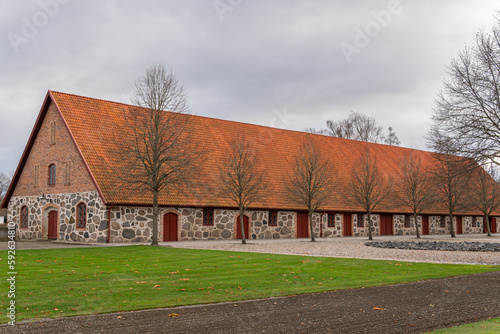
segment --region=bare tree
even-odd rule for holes
[[[383,141],[383,128],[377,124],[377,121],[373,118],[352,111],[348,118],[337,122],[327,121],[327,127],[330,135],[335,137],[358,140],[368,142],[374,142],[378,143]]]
[[[11,177],[7,176],[8,175],[0,171],[0,204],[3,202],[4,198],[9,187],[11,181]]]
[[[396,202],[402,206],[408,208],[413,213],[416,233],[416,237],[420,239],[420,234],[418,220],[418,216],[434,202],[435,198],[428,170],[422,166],[421,160],[412,153],[409,153],[402,157],[399,163],[399,169],[398,182],[396,186]]]
[[[384,140],[384,143],[388,145],[394,146],[398,146],[402,143],[401,142],[394,131],[392,127],[388,127],[388,133]]]
[[[386,136],[383,130],[383,127],[378,125],[375,119],[359,113],[351,112],[348,118],[335,122],[331,120],[328,120],[326,129],[315,130],[314,128],[308,128],[304,130],[306,132],[331,136],[341,138],[357,140],[366,142],[383,143],[395,146],[400,145],[400,142],[392,127],[388,127],[388,133]]]
[[[450,228],[449,229],[451,237],[456,237],[453,222],[453,215],[460,210],[467,209],[470,205],[470,201],[468,196],[469,192],[468,186],[470,185],[471,175],[473,168],[471,160],[449,154],[435,154],[435,163],[431,171],[432,184],[436,192],[436,196],[448,211]]]
[[[450,147],[455,149],[451,153],[474,158],[482,164],[492,162],[499,164],[500,152],[500,11],[496,20],[496,25],[490,33],[482,31],[477,34],[474,43],[463,50],[452,61],[448,71],[450,78],[444,82],[444,87],[438,95],[433,115],[433,122],[432,131],[439,134],[439,136],[431,135],[430,146],[436,150],[443,144],[439,141],[450,142]]]
[[[306,207],[308,211],[308,219],[311,237],[311,241],[314,242],[315,238],[313,229],[312,218],[314,212],[330,201],[336,184],[333,177],[335,173],[335,169],[327,156],[321,154],[319,149],[312,139],[308,138],[304,143],[299,150],[294,162],[292,164],[292,172],[286,186],[288,195],[291,201]]]
[[[159,192],[177,192],[188,188],[192,181],[188,178],[192,174],[201,151],[189,137],[192,117],[188,116],[189,111],[186,93],[184,88],[173,73],[168,73],[162,65],[156,65],[147,69],[144,75],[135,82],[134,103],[143,109],[132,110],[125,115],[127,132],[130,137],[127,141],[128,146],[123,148],[121,155],[123,163],[118,169],[123,188],[133,191],[145,192],[151,195],[153,207],[153,216],[152,245],[158,245],[159,227]]]
[[[242,138],[231,142],[231,151],[226,161],[220,167],[220,182],[221,196],[229,199],[233,201],[237,204],[240,214],[239,218],[242,235],[242,244],[246,244],[246,240],[243,217],[246,210],[251,205],[264,197],[266,186],[264,172],[260,167],[258,160],[248,142]]]
[[[349,186],[349,200],[352,204],[360,207],[366,212],[368,220],[368,232],[369,240],[373,240],[372,231],[372,224],[371,217],[372,213],[381,203],[385,199],[389,196],[392,185],[392,180],[388,178],[384,178],[377,165],[376,157],[370,153],[369,149],[367,148],[357,161],[355,166],[351,170]]]
[[[500,186],[497,181],[500,175],[497,167],[490,165],[487,172],[485,170],[478,166],[474,174],[475,175],[474,179],[472,195],[472,202],[474,207],[482,212],[484,216],[484,222],[486,229],[487,235],[491,237],[491,227],[489,221],[492,213],[500,207]]]

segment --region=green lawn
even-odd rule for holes
[[[489,320],[460,326],[452,328],[438,330],[431,333],[442,334],[496,334],[500,333],[500,318],[495,318]]]
[[[16,256],[18,274],[16,284],[17,321],[28,318],[56,317],[205,303],[261,298],[400,283],[500,270],[499,266],[450,265],[313,257],[180,249],[148,246],[131,246],[127,247],[106,247],[17,251]],[[6,293],[1,293],[0,302],[1,322],[8,322],[5,313],[8,301]],[[3,268],[7,272],[7,254],[4,250],[0,255]],[[0,280],[0,291],[8,291],[6,280]]]

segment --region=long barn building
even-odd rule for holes
[[[101,243],[146,242],[152,238],[152,201],[147,193],[119,191],[116,185],[120,183],[115,167],[121,163],[119,153],[120,145],[126,145],[123,122],[127,113],[145,111],[135,106],[57,92],[49,90],[2,206],[8,209],[7,219],[16,223],[18,240],[37,240],[52,239],[73,242]],[[313,215],[315,237],[367,236],[367,224],[365,212],[349,203],[347,197],[350,173],[362,153],[368,150],[375,156],[379,169],[388,176],[397,176],[400,159],[410,151],[427,165],[433,163],[433,153],[392,146],[370,143],[191,115],[182,115],[191,118],[193,129],[190,137],[205,147],[198,175],[191,176],[205,186],[195,193],[164,191],[159,195],[160,213],[159,241],[169,241],[238,239],[237,222],[239,213],[235,204],[217,194],[218,172],[219,166],[225,163],[234,138],[243,133],[269,176],[265,197],[250,208],[244,217],[245,233],[249,239],[309,238],[308,217],[305,208],[289,201],[285,184],[292,170],[291,163],[305,140],[313,139],[322,152],[334,165],[339,182],[332,202]],[[374,235],[411,235],[415,233],[414,221],[408,209],[396,206],[389,200],[381,204],[373,216]],[[418,217],[423,234],[449,234],[449,223],[446,210],[437,203]],[[485,225],[480,212],[465,211],[453,216],[453,223],[457,233],[483,233]],[[490,222],[493,231],[499,230],[499,219],[493,218]]]

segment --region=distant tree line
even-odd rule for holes
[[[313,128],[309,128],[305,130],[307,132],[331,136],[334,137],[349,139],[375,143],[381,143],[395,146],[399,146],[401,143],[392,127],[388,127],[387,134],[384,130],[383,127],[378,125],[376,119],[356,112],[351,112],[349,116],[345,119],[337,121],[328,120],[326,129],[317,130]]]

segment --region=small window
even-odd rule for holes
[[[214,226],[214,213],[213,209],[204,209],[203,212],[203,226]]]
[[[440,219],[440,226],[441,228],[445,228],[446,226],[446,216],[441,216]]]
[[[20,217],[20,228],[25,229],[26,229],[29,227],[28,220],[28,208],[27,206],[23,206],[22,208],[21,206]]]
[[[268,226],[277,226],[277,211],[269,211],[269,217]]]
[[[410,216],[406,215],[404,219],[404,226],[405,228],[409,228],[411,227],[410,222]]]
[[[51,164],[49,167],[48,184],[50,186],[51,186],[55,185],[56,179],[56,168],[55,164]]]
[[[77,207],[77,223],[76,228],[81,229],[85,229],[86,227],[86,204],[84,203],[79,203]]]
[[[471,227],[477,227],[478,223],[479,217],[476,217],[472,219]]]
[[[357,228],[358,227],[363,228],[364,226],[364,215],[362,214],[358,214]]]
[[[327,221],[328,225],[326,226],[331,227],[335,227],[335,214],[331,213],[328,213]]]

